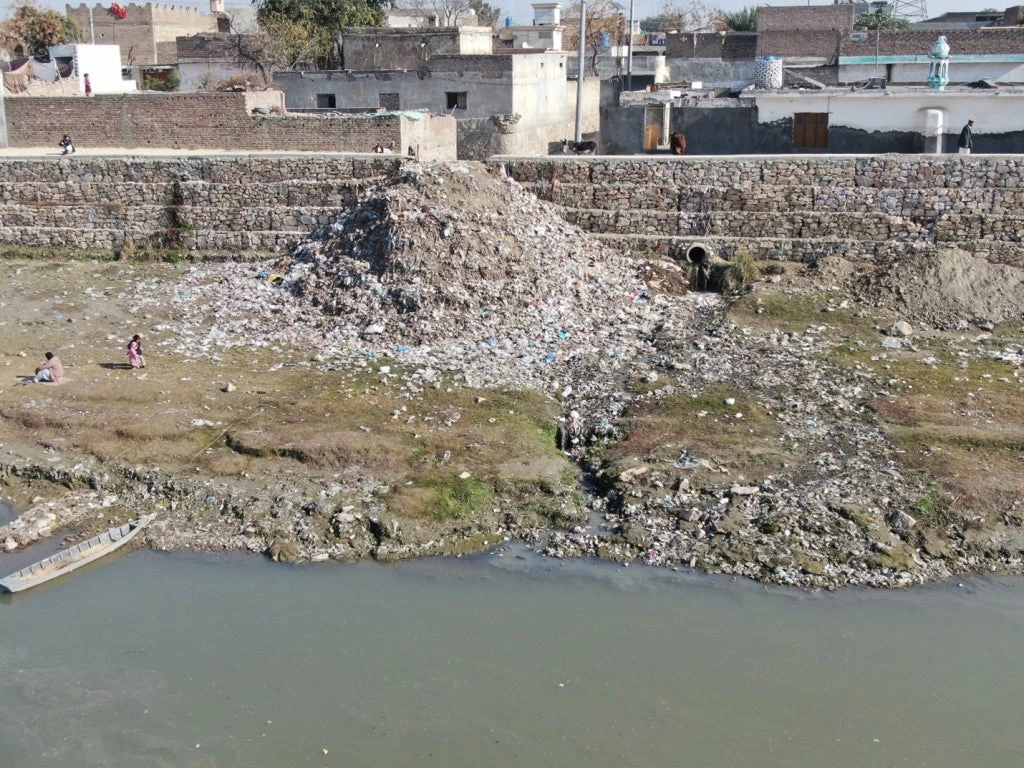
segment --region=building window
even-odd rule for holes
[[[446,92],[447,109],[451,110],[458,109],[465,110],[467,107],[467,92]]]
[[[325,94],[316,94],[316,107],[319,109],[332,109],[336,108],[336,95],[332,93]]]
[[[828,145],[828,113],[794,113],[794,149],[826,149]]]
[[[378,108],[383,110],[396,111],[400,109],[400,100],[399,93],[380,93],[378,96]]]

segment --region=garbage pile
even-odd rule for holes
[[[480,165],[448,163],[417,165],[364,194],[286,256],[261,267],[244,264],[205,264],[195,267],[179,287],[178,303],[182,316],[175,344],[188,354],[208,356],[225,347],[315,348],[312,363],[343,367],[388,357],[407,365],[458,372],[468,386],[527,388],[581,396],[583,389],[604,396],[629,372],[630,362],[645,353],[652,329],[667,324],[684,328],[691,324],[698,304],[718,299],[693,297],[690,310],[684,298],[650,294],[641,276],[642,266],[564,221],[555,210],[508,179]]]
[[[400,344],[415,345],[462,337],[485,339],[537,333],[541,328],[553,334],[590,316],[600,323],[611,308],[624,304],[645,290],[632,262],[566,223],[554,211],[510,181],[461,163],[444,166],[420,166],[397,182],[375,189],[340,213],[334,223],[319,230],[276,267],[285,275],[283,287],[344,323],[352,323],[361,337],[381,336]]]

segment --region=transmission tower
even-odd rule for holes
[[[926,6],[926,0],[891,0],[891,15],[895,17],[900,17],[905,18],[912,22],[923,21],[928,18],[928,14]]]

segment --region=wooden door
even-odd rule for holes
[[[644,129],[644,151],[653,151],[658,149],[659,145],[659,141],[661,133],[661,129],[659,125],[646,125]]]
[[[826,149],[828,145],[828,113],[794,113],[794,127],[793,140],[795,149]]]

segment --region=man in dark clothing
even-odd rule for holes
[[[959,154],[971,154],[973,146],[973,126],[975,121],[972,117],[963,128],[959,136],[958,149]]]

